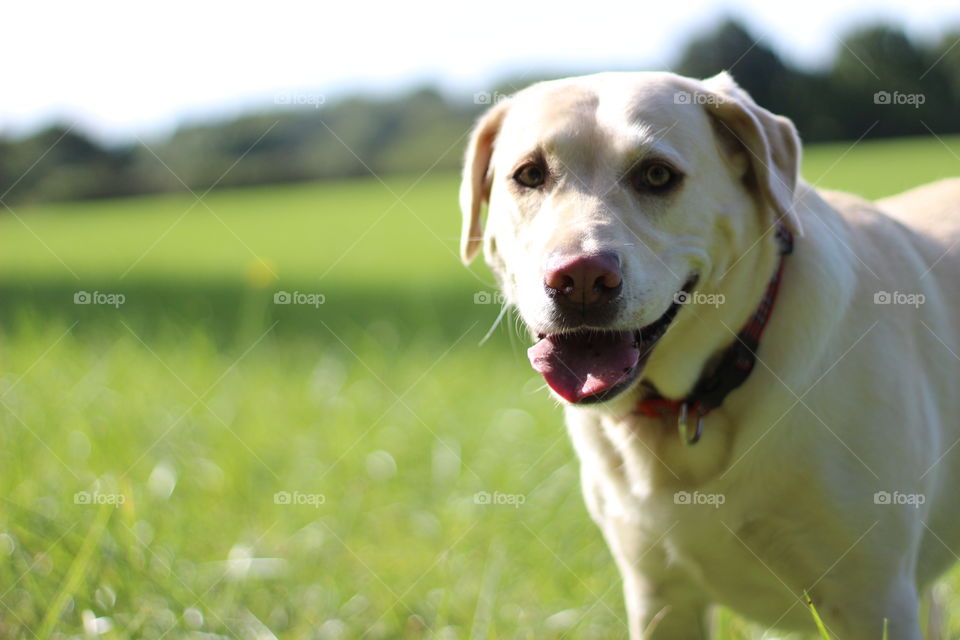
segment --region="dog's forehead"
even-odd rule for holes
[[[702,107],[683,100],[690,90],[679,77],[664,73],[605,73],[537,84],[516,94],[511,100],[510,109],[504,121],[499,142],[503,156],[526,152],[532,148],[561,146],[568,142],[576,146],[604,147],[616,151],[619,146],[625,151],[663,141],[681,153],[694,144],[697,138],[710,132],[708,121]]]

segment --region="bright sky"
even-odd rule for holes
[[[244,6],[237,0],[169,0],[146,9],[131,0],[76,1],[14,0],[4,5],[0,58],[3,62],[0,99],[0,132],[22,133],[60,118],[109,141],[163,133],[185,119],[200,119],[273,104],[280,95],[302,100],[330,99],[348,89],[391,91],[422,81],[434,81],[454,91],[473,92],[505,74],[529,70],[607,67],[662,67],[672,61],[692,33],[710,28],[723,14],[734,14],[791,60],[811,65],[825,61],[839,44],[837,37],[854,24],[881,19],[903,25],[911,35],[929,38],[960,27],[960,2],[953,0],[809,0],[788,3],[771,0],[669,0],[665,1],[583,0],[565,5],[558,2],[476,1],[461,4],[439,0],[361,2],[321,0],[313,3],[276,0]]]

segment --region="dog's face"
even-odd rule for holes
[[[780,216],[788,215],[799,157],[797,138],[790,123],[759,108],[725,74],[704,83],[665,73],[598,74],[538,84],[493,107],[476,126],[468,153],[460,199],[464,214],[463,258],[470,261],[484,236],[486,259],[501,283],[507,301],[515,306],[538,342],[530,351],[531,362],[561,399],[582,404],[608,400],[633,386],[651,350],[680,311],[682,298],[695,287],[703,289]],[[479,211],[484,200],[490,202],[486,230],[482,233]]]

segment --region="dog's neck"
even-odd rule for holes
[[[696,485],[717,474],[727,465],[729,422],[712,414],[705,439],[693,448],[682,443],[675,428],[649,429],[651,419],[638,414],[634,408],[648,390],[640,384],[636,390],[600,409],[567,407],[568,427],[582,458],[586,457],[615,475],[626,473],[631,493],[651,491],[658,486]],[[724,301],[716,306],[692,302],[685,306],[652,354],[642,378],[653,385],[662,396],[673,399],[687,398],[714,358],[729,347],[761,301],[780,258],[778,244],[771,231],[749,250],[731,256],[725,273],[710,274],[701,280],[696,292]]]
[[[663,397],[677,399],[687,397],[713,360],[731,345],[737,334],[759,306],[779,262],[779,248],[773,233],[766,234],[751,248],[733,257],[728,267],[722,272],[712,274],[697,287],[697,295],[678,316],[673,325],[654,350],[644,374],[644,379],[655,387]]]

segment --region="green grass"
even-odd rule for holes
[[[477,346],[499,309],[474,303],[474,293],[493,289],[484,268],[464,269],[457,260],[456,177],[413,178],[232,190],[212,193],[199,205],[190,194],[21,208],[0,218],[0,520],[0,638],[74,637],[101,625],[107,638],[254,637],[315,638],[625,638],[619,576],[580,498],[577,465],[556,408],[526,363],[523,342],[506,323],[486,346]],[[960,160],[938,142],[913,140],[820,148],[807,152],[804,173],[811,182],[877,197],[935,178],[960,174]],[[763,631],[723,611],[716,622],[721,639],[760,638]],[[80,290],[123,293],[127,301],[118,308],[72,303]],[[272,304],[276,290],[321,293],[326,302],[318,307]],[[522,496],[522,506],[477,504],[473,496],[481,491]],[[274,495],[284,491],[312,504],[277,504]],[[77,504],[81,491],[118,505]],[[960,632],[960,616],[947,617],[950,635]],[[960,138],[946,140],[960,154]]]

